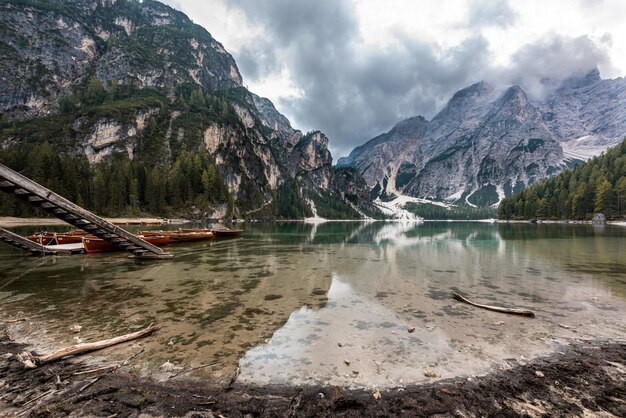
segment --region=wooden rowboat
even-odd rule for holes
[[[212,231],[208,229],[180,229],[175,231],[162,231],[161,233],[169,238],[170,238],[171,242],[188,242],[208,240],[211,240],[215,237]]]
[[[91,235],[87,235],[82,238],[82,242],[86,252],[91,253],[111,251],[121,250],[116,244],[98,237]],[[167,236],[157,234],[147,235],[140,235],[142,234],[136,236],[156,246],[162,246],[172,242]]]
[[[212,240],[214,237],[213,233],[207,229],[192,229],[182,230],[174,231],[139,231],[138,237],[154,245],[159,246],[175,243]],[[112,243],[92,235],[83,237],[83,245],[87,253],[110,251],[119,250],[119,247]]]
[[[80,230],[73,230],[65,232],[60,232],[58,233],[45,231],[41,233],[31,235],[26,237],[28,239],[34,242],[36,242],[42,245],[56,245],[78,243],[82,242],[82,237],[87,235],[87,232]]]
[[[44,246],[56,244],[55,237],[53,233],[50,233],[46,231],[47,232],[38,233],[30,235],[26,237],[27,239]]]
[[[219,229],[213,229],[211,230],[216,239],[230,238],[234,238],[242,236],[243,230],[239,229],[217,228]]]

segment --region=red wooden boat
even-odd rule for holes
[[[233,238],[238,237],[242,235],[243,231],[242,229],[233,229],[223,228],[219,228],[217,229],[213,229],[211,230],[216,239],[225,238]]]
[[[211,240],[215,237],[212,231],[208,229],[180,229],[175,231],[161,231],[161,233],[171,239],[171,242],[188,242],[208,240]]]
[[[56,243],[60,245],[65,244],[79,243],[83,240],[81,239],[88,234],[86,231],[80,230],[72,230],[66,233],[57,233],[55,237]]]
[[[215,237],[209,229],[180,229],[175,231],[140,231],[136,236],[156,246],[161,246],[172,243],[190,242],[194,241],[211,240]],[[86,235],[82,240],[84,248],[87,253],[111,251],[120,249],[115,244],[92,235]]]
[[[47,232],[38,233],[27,236],[26,238],[41,245],[52,245],[56,244],[54,233],[52,233],[45,231]]]
[[[25,237],[30,240],[38,243],[42,245],[56,245],[61,244],[80,243],[83,236],[87,235],[87,232],[80,230],[73,230],[66,232],[58,232],[60,233],[46,231]]]
[[[120,248],[114,243],[92,235],[87,235],[82,238],[82,242],[86,252],[91,253],[120,250]],[[172,242],[167,236],[156,233],[146,235],[140,234],[136,236],[156,246],[162,246]]]

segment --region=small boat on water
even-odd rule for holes
[[[82,241],[82,237],[87,235],[87,232],[80,230],[72,230],[65,232],[54,232],[44,231],[25,237],[34,242],[38,243],[42,245],[59,245],[66,244],[79,243]]]
[[[91,235],[82,236],[82,242],[86,252],[91,253],[111,251],[119,250],[116,244],[98,237]],[[149,234],[138,234],[137,237],[157,246],[162,246],[172,242],[168,236],[157,233],[153,233]]]
[[[172,243],[183,242],[188,242],[210,240],[214,239],[214,235],[212,231],[208,229],[179,229],[172,231],[158,231],[162,234],[166,236],[170,239]]]
[[[234,238],[242,236],[243,230],[241,229],[217,228],[219,229],[213,229],[211,230],[216,239],[225,238]]]
[[[159,246],[176,243],[213,240],[215,237],[212,231],[208,229],[178,229],[180,230],[166,231],[161,230],[153,231],[139,231],[136,236],[154,245]],[[87,253],[110,251],[118,250],[118,247],[113,243],[91,235],[83,237],[83,245]]]
[[[82,242],[82,237],[83,237],[89,234],[85,231],[81,230],[72,230],[66,233],[57,233],[55,237],[56,242],[58,245],[78,243]]]
[[[218,228],[216,229],[204,229],[181,229],[169,231],[159,230],[155,230],[139,231],[136,236],[154,245],[159,246],[176,243],[213,240],[217,239],[234,238],[242,235],[243,230],[239,229]],[[26,238],[43,245],[57,245],[78,243],[82,243],[84,248],[87,253],[92,253],[119,250],[118,246],[111,242],[98,237],[81,230],[70,230],[72,231],[58,233],[43,231],[40,233],[29,236]]]

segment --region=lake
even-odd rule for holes
[[[175,375],[221,383],[230,381],[239,367],[238,383],[334,384],[352,387],[396,387],[427,380],[463,375],[474,376],[528,362],[535,356],[557,351],[574,339],[626,339],[626,228],[612,225],[510,224],[428,222],[424,223],[336,222],[312,224],[295,223],[246,224],[244,238],[206,243],[171,245],[174,260],[146,261],[129,259],[127,252],[59,257],[28,257],[2,244],[0,248],[0,320],[25,316],[29,320],[10,324],[10,333],[45,352],[79,342],[118,336],[156,322],[162,329],[150,337],[101,351],[91,356],[120,362],[144,347],[145,351],[131,361],[136,372],[162,379]],[[450,297],[454,290],[479,303],[531,309],[537,316],[533,319],[497,313],[460,303]],[[83,326],[79,334],[68,331],[74,323]],[[32,233],[35,228],[19,228],[17,233]]]

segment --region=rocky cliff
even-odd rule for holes
[[[155,166],[160,169],[152,174],[168,185],[161,198],[157,193],[155,207],[172,208],[183,205],[212,217],[232,216],[247,217],[280,215],[281,209],[271,204],[287,180],[302,201],[322,198],[359,212],[359,207],[336,191],[332,161],[327,139],[320,131],[305,135],[291,127],[290,123],[269,100],[256,96],[244,87],[234,59],[205,29],[195,24],[185,15],[157,1],[111,0],[0,0],[0,49],[4,58],[0,61],[0,140],[5,150],[28,143],[50,143],[61,154],[83,155],[91,164],[97,165],[118,157],[143,164],[129,171],[143,171],[126,185],[130,191],[135,180],[139,183],[139,196],[148,199],[150,182],[144,179]],[[199,163],[188,156],[204,152],[210,158]],[[219,199],[206,195],[220,189],[222,181],[227,190],[221,190]],[[172,174],[195,178],[172,181]],[[356,174],[355,183],[367,188]],[[212,173],[213,163],[220,175]],[[126,201],[133,200],[129,191]]]
[[[377,195],[403,194],[416,197],[456,202],[479,206],[492,205],[528,185],[559,172],[566,167],[594,155],[619,142],[626,134],[626,79],[602,80],[596,69],[583,76],[569,79],[541,100],[531,100],[520,86],[513,86],[503,91],[482,81],[456,93],[444,108],[430,121],[417,117],[400,122],[390,131],[377,137],[354,149],[347,158],[341,158],[338,165],[355,167]]]

